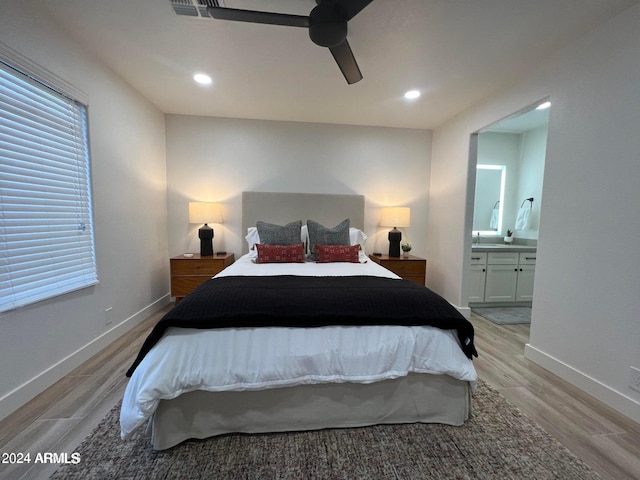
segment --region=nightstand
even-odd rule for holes
[[[369,255],[369,258],[373,261],[393,272],[404,279],[413,281],[422,285],[425,285],[426,273],[426,259],[411,255],[407,257],[390,257],[386,254],[381,256]]]
[[[198,286],[215,275],[234,262],[234,253],[227,253],[222,255],[216,254],[212,256],[202,256],[194,253],[193,257],[178,256],[170,258],[171,288],[171,296],[175,297],[175,303],[176,305],[189,293]]]

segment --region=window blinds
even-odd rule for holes
[[[0,312],[13,309],[89,286],[97,283],[93,231],[86,107],[62,95],[0,61]]]

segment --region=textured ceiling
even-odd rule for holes
[[[35,0],[47,14],[165,113],[245,118],[417,128],[433,128],[487,96],[534,71],[542,59],[639,1],[633,0],[375,0],[349,23],[348,39],[365,79],[351,86],[346,83],[328,49],[313,44],[304,28],[253,24],[176,15],[169,0]],[[221,3],[226,6],[307,15],[315,5],[315,0],[227,0]],[[206,72],[214,79],[210,87],[197,86],[191,78],[195,72]],[[420,89],[423,96],[412,102],[405,101],[402,96],[407,89]]]

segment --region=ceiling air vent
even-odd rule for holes
[[[209,5],[217,5],[218,4],[217,0],[169,0],[176,14],[185,16],[211,18],[206,8]]]

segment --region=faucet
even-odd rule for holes
[[[479,246],[480,242],[480,232],[478,231],[475,238],[473,239],[475,240],[471,242],[474,243]]]

